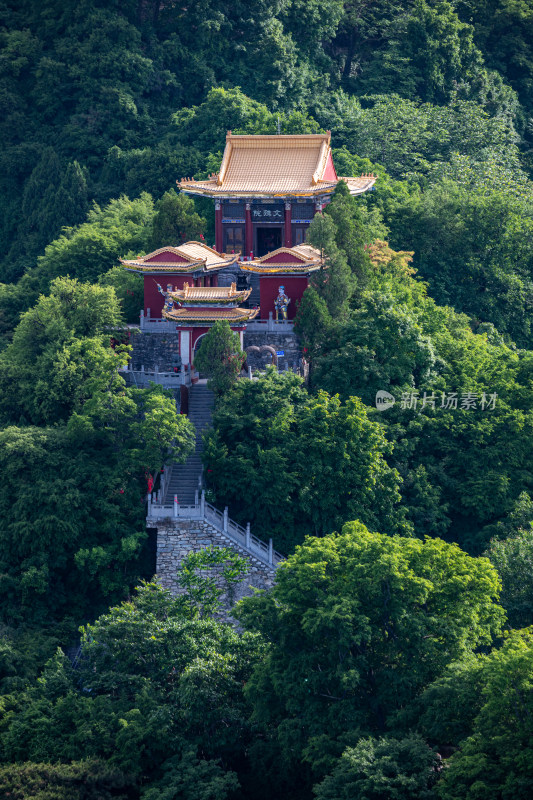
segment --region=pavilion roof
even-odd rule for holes
[[[244,324],[256,317],[259,312],[259,309],[231,308],[216,308],[180,308],[176,309],[171,312],[162,311],[163,316],[167,319],[179,325],[200,324],[213,323],[219,320],[226,320],[231,324]]]
[[[187,273],[199,271],[208,272],[220,269],[234,263],[240,254],[222,254],[202,242],[191,241],[177,246],[166,246],[132,260],[119,259],[126,269],[137,272],[170,273]]]
[[[332,193],[339,180],[345,180],[352,194],[360,194],[371,188],[377,178],[371,175],[349,178],[339,178],[336,174],[331,155],[331,133],[294,135],[233,135],[230,130],[227,135],[224,154],[219,172],[210,176],[207,180],[198,181],[188,178],[177,181],[178,187],[188,194],[216,196],[253,196],[270,197],[322,195]]]
[[[228,286],[207,287],[195,286],[191,286],[186,283],[182,289],[172,292],[171,297],[184,306],[234,306],[248,299],[252,289],[237,291],[235,282]]]
[[[261,274],[298,273],[308,274],[317,270],[322,266],[323,260],[319,251],[310,245],[305,244],[287,248],[283,247],[251,261],[240,262],[239,266],[244,270]]]

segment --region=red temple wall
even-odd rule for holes
[[[183,264],[187,263],[186,259],[177,254],[170,251],[165,251],[145,260],[145,263],[168,263],[166,262]]]
[[[195,281],[193,276],[189,274],[177,274],[167,273],[159,275],[144,275],[144,312],[146,315],[148,307],[150,311],[151,318],[161,318],[163,306],[165,301],[163,296],[159,293],[156,284],[159,283],[165,292],[168,283],[172,284],[174,290],[183,288],[184,284],[194,285]]]
[[[277,275],[275,276],[260,276],[260,297],[261,319],[268,319],[269,312],[273,312],[273,318],[275,318],[275,313],[274,302],[279,292],[279,286],[285,286],[285,294],[289,297],[291,302],[288,307],[288,320],[293,319],[296,315],[298,304],[304,292],[308,285],[308,276],[291,276]]]
[[[322,180],[328,181],[329,180],[337,180],[338,178],[334,165],[331,152],[330,151],[327,161]]]
[[[263,259],[261,263],[265,264],[274,265],[277,263],[285,264],[288,263],[292,263],[301,265],[303,264],[302,259],[292,254],[286,253],[281,253],[269,258]]]

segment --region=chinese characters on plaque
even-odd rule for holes
[[[252,221],[275,222],[284,222],[284,210],[282,206],[278,207],[274,206],[252,206],[251,213]]]

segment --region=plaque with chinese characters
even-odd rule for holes
[[[252,222],[271,223],[284,223],[284,206],[281,204],[266,204],[264,205],[253,205],[251,209],[251,214]]]

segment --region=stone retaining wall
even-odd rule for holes
[[[159,372],[171,371],[173,367],[172,357],[179,354],[179,336],[178,332],[154,333],[145,331],[133,330],[130,342],[132,346],[131,361],[131,369],[140,370],[143,365],[145,370],[153,371],[157,365]]]
[[[256,346],[260,347],[264,345],[272,346],[276,351],[283,351],[284,355],[278,357],[278,366],[280,370],[287,368],[291,369],[299,366],[302,355],[300,344],[296,334],[292,333],[278,333],[265,331],[250,333],[245,330],[244,337],[244,349],[250,346]],[[247,358],[247,364],[254,369],[264,369],[267,364],[272,362],[271,358],[267,355],[262,353],[260,357],[252,353]]]
[[[245,549],[205,520],[199,519],[169,518],[148,523],[150,527],[157,527],[157,576],[163,587],[168,589],[175,596],[184,592],[177,581],[177,571],[186,555],[191,552],[198,552],[212,545],[218,547],[228,547],[247,560],[249,572],[241,582],[232,588],[230,595],[221,578],[220,584],[226,619],[232,605],[243,597],[253,595],[253,588],[267,590],[272,588],[275,578],[275,569],[256,558]]]
[[[179,334],[173,332],[157,333],[134,330],[130,340],[132,347],[131,370],[140,370],[142,365],[148,371],[153,371],[157,366],[157,371],[162,372],[172,371],[173,365],[172,357],[179,354]],[[302,353],[298,339],[294,333],[280,333],[263,331],[251,333],[244,331],[244,347],[268,345],[273,347],[277,351],[283,351],[284,355],[279,357],[279,369],[292,368],[299,365]],[[264,369],[268,363],[272,363],[271,355],[263,354],[259,356],[251,353],[247,359],[248,365],[255,369]]]

